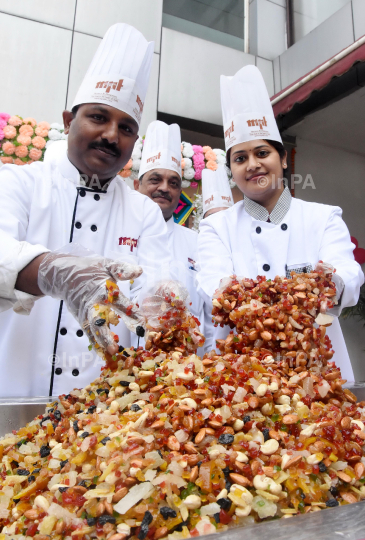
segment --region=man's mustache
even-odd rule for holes
[[[170,202],[172,202],[172,201],[171,197],[167,194],[160,192],[155,192],[152,196],[152,198],[164,198]]]
[[[119,149],[116,144],[111,144],[105,141],[100,141],[102,142],[93,142],[89,144],[89,148],[96,149],[100,149],[105,150],[109,152],[117,157],[121,157],[121,153]]]

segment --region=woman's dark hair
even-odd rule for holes
[[[285,149],[282,143],[273,140],[263,139],[270,145],[275,148],[279,155],[281,160],[285,157]],[[230,162],[231,148],[227,151],[226,156],[226,166],[229,170],[230,168]]]

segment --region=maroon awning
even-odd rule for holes
[[[331,64],[323,71],[299,87],[293,90],[290,94],[283,97],[273,105],[275,117],[281,114],[285,114],[291,110],[296,103],[301,103],[307,99],[311,95],[313,91],[320,90],[330,83],[333,77],[339,77],[351,69],[356,62],[365,61],[365,42],[342,58],[336,61],[335,60],[339,53],[333,58],[335,63]],[[296,81],[271,98],[272,101],[278,98],[303,79],[315,71],[321,66],[329,62],[327,61],[318,66],[313,70]]]

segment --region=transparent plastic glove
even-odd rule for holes
[[[116,354],[118,347],[107,325],[100,326],[100,317],[94,309],[94,304],[107,305],[121,317],[129,330],[135,332],[137,326],[143,326],[143,318],[137,307],[117,289],[112,305],[108,301],[107,280],[114,282],[135,279],[141,275],[142,271],[141,267],[119,261],[115,261],[92,254],[80,246],[73,245],[70,253],[58,251],[48,253],[41,263],[38,274],[38,286],[44,294],[64,301],[68,309],[72,313],[86,333],[93,344],[97,343],[111,354]]]
[[[345,284],[343,280],[336,272],[334,268],[331,264],[320,261],[316,264],[315,271],[318,272],[322,272],[326,275],[331,273],[331,279],[336,286],[336,297],[330,299],[335,304],[332,308],[328,308],[326,302],[322,302],[320,310],[322,314],[327,312],[335,316],[339,316],[341,312],[341,303],[342,295],[344,290]]]
[[[181,317],[181,311],[186,308],[188,293],[187,289],[180,282],[169,280],[163,280],[152,286],[143,296],[142,305],[142,309],[146,322],[152,329],[160,329],[164,327],[173,326],[177,319]],[[168,312],[170,317],[164,321],[162,317]]]

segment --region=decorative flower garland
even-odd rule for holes
[[[36,161],[43,160],[46,148],[56,140],[66,138],[63,132],[63,127],[59,124],[50,124],[44,121],[37,124],[36,119],[29,117],[24,119],[18,115],[12,116],[6,113],[0,113],[0,144],[0,159],[2,164],[12,164],[21,165],[30,164]]]

